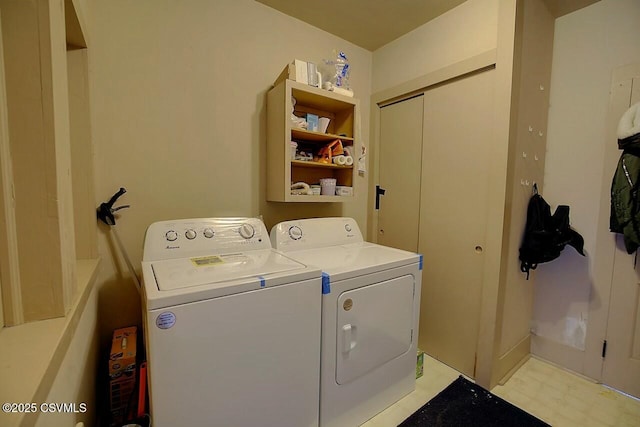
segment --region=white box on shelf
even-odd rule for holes
[[[300,82],[301,83],[308,84],[308,66],[307,62],[299,60],[295,59],[297,60],[294,60],[296,81]]]
[[[336,186],[336,188],[335,192],[337,196],[352,196],[353,194],[353,187],[349,186]]]
[[[285,67],[274,83],[274,87],[282,81],[287,79],[295,81],[302,83],[307,84],[309,83],[308,76],[308,65],[306,61],[296,59]]]

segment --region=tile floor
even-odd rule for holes
[[[492,392],[555,427],[640,427],[640,401],[626,396],[601,385],[597,384],[540,360],[532,357],[502,386],[495,386]],[[394,427],[437,394],[460,375],[457,371],[425,355],[423,378],[417,379],[416,390],[391,407],[365,423],[362,427]]]

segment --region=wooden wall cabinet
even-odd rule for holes
[[[319,195],[299,195],[291,194],[291,183],[304,182],[310,185],[318,184],[321,178],[335,178],[337,186],[353,187],[359,147],[359,100],[290,80],[283,80],[267,93],[267,201],[288,202],[341,202],[353,199],[353,196]],[[316,153],[320,149],[339,138],[345,148],[349,146],[354,158],[354,165],[343,166],[312,161],[294,160],[291,151],[291,141],[297,142],[299,150]],[[310,131],[297,127],[290,118],[292,113],[299,117],[305,117],[307,113],[331,119],[325,133]]]

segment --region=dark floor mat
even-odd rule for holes
[[[538,427],[551,427],[544,422],[468,380],[461,376],[404,421],[397,427]]]

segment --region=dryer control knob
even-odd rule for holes
[[[176,231],[172,230],[168,231],[167,231],[165,235],[167,241],[173,241],[177,240],[178,236],[178,234]]]
[[[240,236],[245,239],[249,239],[253,237],[255,233],[255,230],[253,226],[249,224],[245,223],[240,226],[239,231]]]
[[[185,237],[190,240],[191,240],[195,239],[197,235],[196,231],[192,229],[188,229],[185,233]]]
[[[302,235],[302,230],[297,226],[293,226],[289,228],[288,233],[291,239],[296,240],[297,240],[301,239]]]
[[[212,238],[214,235],[214,230],[210,228],[205,228],[203,232],[204,236],[207,238]]]

